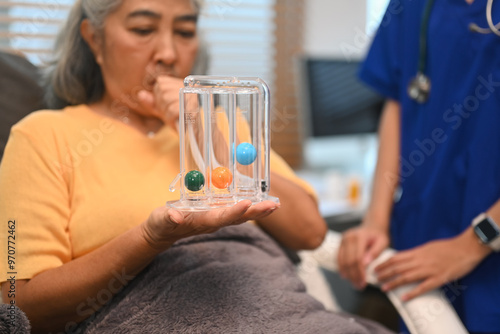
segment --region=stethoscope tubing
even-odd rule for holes
[[[490,31],[494,33],[495,35],[500,36],[500,32],[498,28],[493,22],[492,16],[492,12],[493,0],[488,0],[487,3],[486,16],[488,24]]]
[[[416,77],[410,81],[410,84],[408,88],[410,98],[419,103],[424,103],[427,101],[430,91],[431,83],[430,78],[426,75],[427,49],[427,43],[428,39],[427,37],[430,18],[431,13],[434,2],[434,0],[427,0],[422,17],[419,38],[419,49],[418,68]],[[472,31],[483,34],[493,33],[500,37],[500,22],[496,26],[493,22],[492,13],[493,0],[487,0],[486,13],[486,17],[488,25],[488,28],[483,28],[474,23],[469,23],[469,29]]]

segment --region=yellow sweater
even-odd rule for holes
[[[29,279],[42,272],[59,266],[92,251],[129,229],[143,222],[154,208],[164,205],[166,201],[179,199],[179,192],[169,192],[169,184],[179,172],[179,146],[178,135],[167,126],[151,138],[116,120],[98,115],[85,106],[67,107],[62,111],[41,111],[33,113],[13,127],[0,168],[0,222],[4,225],[0,230],[0,266],[2,274],[13,271],[17,272],[16,279]],[[271,152],[271,169],[305,188],[309,193],[313,193],[312,189],[295,175],[289,166],[279,156]],[[14,268],[9,268],[7,260],[7,243],[9,235],[15,235],[15,261]],[[8,221],[15,221],[15,230],[8,235]],[[0,282],[6,281],[9,277],[1,276]]]

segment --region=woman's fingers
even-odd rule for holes
[[[157,79],[152,91],[144,89],[137,93],[137,101],[143,114],[155,117],[161,120],[166,124],[177,128],[176,125],[178,123],[179,113],[179,91],[183,86],[183,81],[180,79],[168,76],[159,76]]]
[[[173,223],[179,225],[183,223],[184,221],[184,215],[180,212],[174,209],[170,208],[171,209],[168,209],[167,213],[166,213],[168,217],[167,220],[169,220]]]
[[[218,215],[216,224],[221,227],[233,224],[236,222],[241,220],[244,215],[251,207],[252,203],[248,200],[244,200],[239,202],[233,206],[225,209],[216,209],[216,211],[221,211],[216,213]]]
[[[184,87],[183,80],[176,78],[168,76],[159,76],[153,90],[157,107],[162,115],[165,123],[170,124],[177,122],[179,117],[179,90]]]
[[[144,239],[154,248],[164,248],[173,242],[171,236],[173,231],[184,222],[183,215],[178,211],[163,206],[152,211],[146,222],[141,225]]]
[[[222,227],[228,225],[241,218],[250,207],[252,202],[248,201],[242,201],[231,207],[225,208],[220,208],[207,211],[195,212],[184,212],[184,218],[185,222],[191,226],[204,227]]]
[[[172,244],[177,240],[190,236],[215,232],[219,229],[226,226],[240,224],[246,221],[259,219],[270,214],[279,208],[279,204],[269,201],[265,201],[252,205],[252,202],[248,200],[243,200],[228,208],[222,208],[199,212],[181,212],[171,208],[165,207],[158,208],[153,211],[148,219],[143,225],[144,236],[147,242],[156,248],[164,248]]]
[[[252,205],[251,201],[247,200],[243,200],[230,207],[211,210],[204,212],[200,212],[189,214],[186,217],[190,223],[199,225],[215,227],[221,227],[229,225],[239,224],[246,221],[259,219],[270,214],[279,207],[279,204],[269,201],[265,201]]]
[[[280,204],[270,201],[262,201],[262,202],[252,205],[251,207],[245,214],[242,218],[246,220],[258,220],[266,217],[275,211],[280,208]]]

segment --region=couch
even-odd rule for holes
[[[4,52],[0,52],[0,160],[1,160],[11,127],[22,118],[32,111],[44,108],[43,97],[43,91],[39,83],[41,75],[38,69],[26,59],[18,55]]]

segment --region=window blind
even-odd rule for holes
[[[40,64],[50,54],[54,40],[59,29],[67,15],[70,8],[74,0],[52,0],[44,1],[40,0],[10,1],[0,0],[0,50],[24,54],[29,60],[35,64]]]
[[[271,85],[274,79],[274,45],[275,37],[274,4],[275,0],[205,0],[199,23],[202,38],[207,45],[210,58],[209,74],[243,76],[259,76]]]

